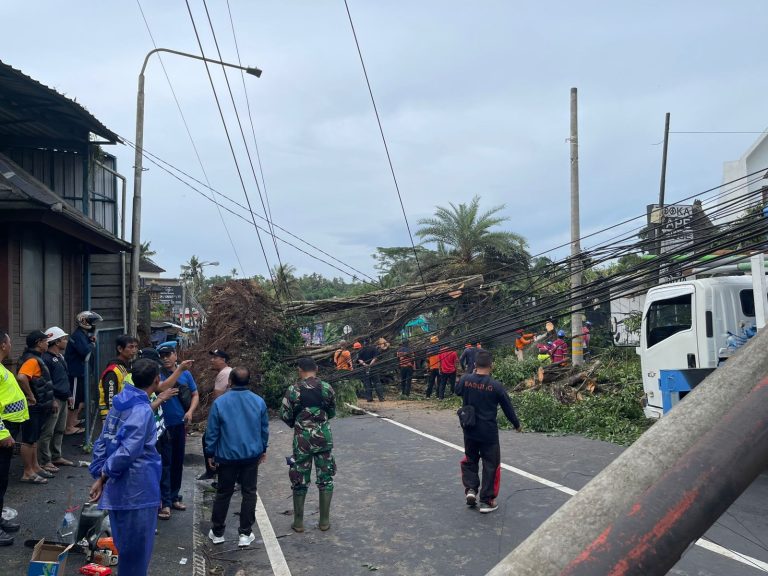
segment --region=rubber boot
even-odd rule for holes
[[[319,510],[320,518],[318,527],[322,531],[327,531],[330,527],[330,521],[329,517],[331,501],[333,493],[332,491],[324,490],[319,491]]]
[[[294,531],[300,533],[304,532],[304,527],[303,520],[305,499],[306,497],[306,492],[293,491],[293,504],[294,518],[291,527]]]

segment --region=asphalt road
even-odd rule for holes
[[[198,437],[189,437],[184,492],[189,511],[174,513],[170,521],[160,523],[150,574],[203,576],[209,574],[240,576],[261,574],[337,576],[371,573],[405,575],[483,575],[569,498],[568,494],[506,470],[502,474],[499,511],[484,516],[465,506],[459,475],[459,450],[385,420],[366,415],[341,418],[333,422],[338,470],[331,517],[332,527],[327,533],[317,530],[317,489],[310,489],[305,510],[306,533],[297,535],[291,531],[291,495],[284,456],[290,454],[291,432],[282,422],[273,421],[268,459],[259,472],[260,503],[267,511],[254,531],[258,539],[250,549],[237,550],[236,541],[240,494],[233,497],[225,543],[215,547],[207,540],[212,497],[209,483],[193,480],[202,469]],[[573,436],[557,437],[501,431],[502,462],[577,491],[622,451],[620,446]],[[20,510],[23,528],[15,546],[0,550],[7,574],[24,574],[31,550],[21,546],[25,538],[55,538],[57,525],[70,497],[76,503],[84,499],[90,482],[85,468],[66,468],[47,486],[19,485],[20,460],[14,460],[7,504]],[[706,535],[708,539],[736,552],[768,563],[768,475],[763,474]],[[461,433],[452,410],[434,410],[414,401],[371,405],[381,415],[452,444],[462,445]],[[694,546],[670,573],[683,576],[753,576],[766,571]],[[75,574],[84,561],[83,556],[71,556],[66,574]],[[69,455],[85,460],[72,446]]]

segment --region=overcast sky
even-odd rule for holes
[[[672,131],[761,131],[768,125],[762,23],[768,21],[768,4],[762,0],[707,1],[577,2],[348,0],[412,229],[439,204],[467,202],[477,193],[486,207],[505,203],[508,228],[526,237],[534,254],[553,247],[569,238],[569,90],[579,88],[582,230],[588,232],[641,213],[657,197],[665,111],[672,114]],[[242,61],[264,69],[262,78],[245,77],[274,222],[357,268],[372,274],[375,246],[408,245],[408,237],[342,0],[230,0]],[[0,59],[83,104],[109,128],[131,140],[135,138],[135,96],[138,71],[152,44],[135,0],[6,0],[0,4]],[[221,274],[240,267],[215,206],[154,166],[145,163],[142,235],[158,252],[156,260],[172,274],[193,254],[206,261],[219,260]],[[164,61],[212,186],[244,204],[245,198],[202,63],[167,55]],[[758,135],[671,135],[666,197],[673,201],[721,183],[723,162],[740,157]],[[156,55],[147,68],[145,148],[198,178],[204,178]],[[199,53],[184,0],[141,0],[158,46]],[[252,226],[224,211],[245,275],[266,274],[266,266]],[[214,78],[253,210],[263,212],[220,68]],[[226,0],[207,0],[224,60],[237,61]],[[340,272],[280,243],[282,259],[302,272],[342,277]],[[215,58],[215,49],[201,0],[190,0],[207,56]],[[240,73],[229,75],[254,160],[253,143]],[[132,175],[133,150],[121,145],[110,147],[123,174]],[[267,244],[269,263],[275,264],[274,248]]]

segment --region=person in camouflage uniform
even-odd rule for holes
[[[328,421],[335,416],[335,394],[331,385],[317,378],[317,364],[310,358],[299,358],[298,365],[300,382],[290,385],[283,398],[280,411],[281,418],[286,424],[294,429],[293,450],[293,461],[290,465],[289,474],[293,492],[294,518],[291,528],[297,532],[304,532],[303,519],[304,504],[311,476],[312,462],[315,464],[316,480],[319,490],[320,513],[319,528],[324,531],[330,529],[329,512],[334,485],[333,478],[336,472],[336,464],[332,454],[333,440]]]

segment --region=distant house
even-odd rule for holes
[[[756,193],[751,197],[751,205],[757,204],[760,200],[764,203],[768,202],[768,180],[764,180],[759,173],[747,179],[748,175],[764,170],[768,167],[768,131],[761,135],[739,159],[725,162],[723,166],[723,175],[724,193],[719,202],[720,206],[734,206],[733,202],[738,202],[739,197],[749,192]],[[738,219],[742,214],[744,210],[725,210],[726,214],[720,221],[729,222]],[[745,190],[744,186],[747,182],[751,182]],[[755,194],[760,190],[763,194]]]
[[[99,355],[103,357],[111,355],[114,338],[124,330],[127,295],[125,258],[132,246],[119,236],[119,219],[123,213],[115,175],[116,159],[102,149],[121,140],[79,104],[0,61],[0,325],[10,331],[15,357],[23,351],[25,333],[57,324],[69,333],[74,327],[74,317],[80,310],[91,309],[102,315]]]

